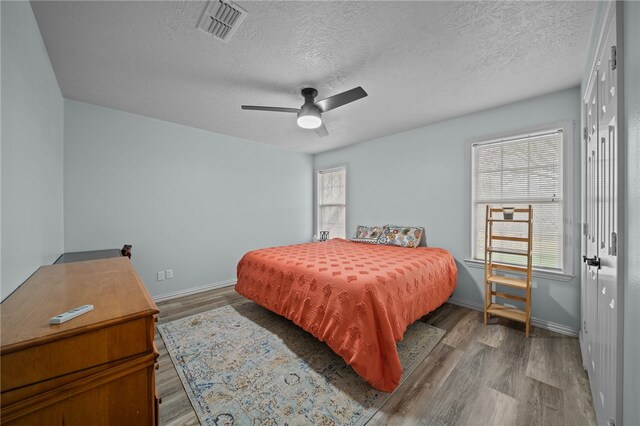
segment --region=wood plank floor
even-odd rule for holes
[[[445,330],[444,337],[409,377],[389,398],[368,425],[550,425],[587,426],[596,424],[586,373],[583,368],[577,339],[533,327],[530,338],[525,338],[522,325],[506,320],[492,320],[492,324],[485,327],[482,320],[482,313],[450,304],[446,304],[419,320]],[[160,406],[160,425],[195,425],[199,423],[161,338],[156,331],[156,341],[160,354],[156,383],[162,402]],[[232,287],[220,289],[159,303],[160,313],[159,323],[163,323],[244,300]]]

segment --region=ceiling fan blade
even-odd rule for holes
[[[324,137],[329,135],[328,131],[323,121],[322,124],[314,130],[319,137]]]
[[[355,88],[330,97],[317,102],[315,104],[322,112],[326,112],[349,103],[365,97],[368,95],[360,86]]]
[[[297,113],[301,110],[298,108],[272,107],[268,106],[259,106],[243,105],[240,107],[244,110],[268,111],[275,112]]]

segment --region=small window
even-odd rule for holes
[[[346,238],[346,167],[339,167],[317,171],[317,230],[319,235],[320,231],[329,231],[329,238],[339,237],[340,238]]]
[[[570,259],[565,259],[565,236],[570,235],[572,222],[565,202],[572,194],[565,194],[565,169],[563,155],[564,129],[552,129],[538,133],[471,144],[472,172],[471,176],[472,234],[472,259],[484,260],[485,216],[485,205],[500,207],[508,206],[521,207],[532,205],[533,211],[533,267],[542,270],[570,273]],[[521,256],[501,255],[495,256],[496,260],[513,264],[521,264],[526,261]],[[521,231],[525,237],[526,226],[518,228],[517,224],[504,223],[506,234],[515,235]]]

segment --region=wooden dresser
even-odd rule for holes
[[[154,322],[158,311],[128,257],[121,257],[43,266],[0,305],[1,313],[0,356],[1,424],[25,425],[157,425],[158,410],[154,375],[158,353],[154,343]],[[49,325],[49,318],[83,304],[93,304],[95,310],[59,325]]]

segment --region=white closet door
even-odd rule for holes
[[[584,222],[583,251],[585,257],[582,271],[583,327],[581,332],[583,360],[589,374],[594,404],[599,424],[614,424],[621,413],[621,364],[619,347],[622,333],[621,311],[622,301],[618,299],[618,250],[619,223],[618,216],[619,191],[618,120],[618,91],[616,55],[616,19],[614,10],[611,15],[602,40],[599,57],[584,99],[585,145],[583,152],[583,218]]]

